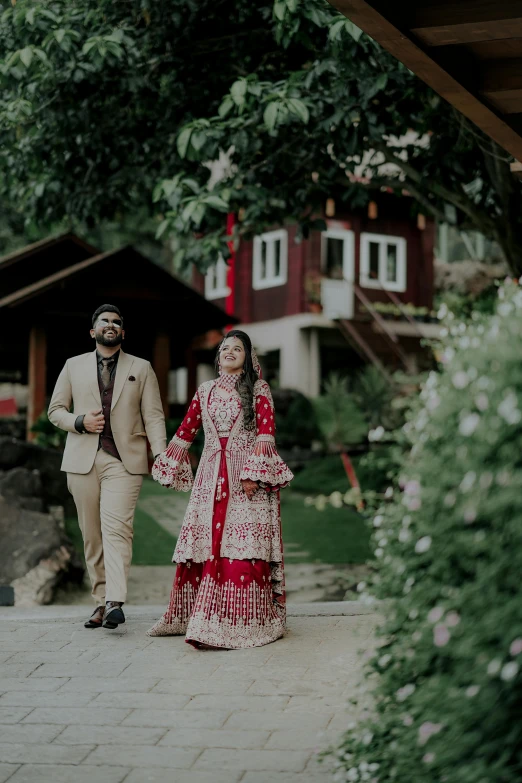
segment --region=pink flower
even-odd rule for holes
[[[422,759],[424,763],[428,764],[432,763],[435,759],[435,754],[433,753],[426,753],[423,757]]]
[[[442,724],[428,721],[423,723],[419,729],[419,744],[424,745],[430,738],[430,737],[438,733],[442,730]]]
[[[406,714],[403,718],[403,725],[408,727],[412,725],[413,723],[413,719],[410,714]]]
[[[522,638],[516,638],[512,643],[510,647],[510,654],[513,656],[519,655],[522,651]]]
[[[434,642],[435,646],[439,647],[443,647],[449,642],[450,638],[450,632],[444,624],[439,624],[434,627],[433,634]]]
[[[452,611],[447,614],[445,621],[446,625],[450,627],[454,627],[458,625],[460,622],[460,617],[458,613],[454,611]]]
[[[404,490],[405,494],[411,496],[416,496],[420,495],[421,486],[418,480],[409,480],[405,485]]]

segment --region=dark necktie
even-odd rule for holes
[[[101,378],[104,389],[108,386],[111,380],[111,370],[115,359],[111,358],[103,358],[102,363]]]

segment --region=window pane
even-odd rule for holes
[[[387,244],[386,269],[386,278],[387,282],[397,282],[398,267],[397,250],[397,246],[394,244]]]
[[[379,280],[379,258],[380,244],[375,242],[369,242],[369,275],[370,279],[375,280]]]
[[[281,240],[277,238],[274,242],[274,263],[273,276],[276,278],[280,276],[281,270]]]
[[[267,241],[261,241],[260,256],[260,279],[262,280],[266,279],[267,275]]]
[[[343,239],[327,237],[326,246],[326,250],[325,271],[328,277],[339,279],[342,279],[343,275],[343,263],[344,241]]]

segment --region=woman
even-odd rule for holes
[[[152,470],[153,478],[165,486],[192,493],[173,557],[178,564],[167,612],[148,632],[151,636],[186,634],[186,641],[194,646],[232,649],[261,646],[279,639],[285,632],[285,604],[279,490],[290,482],[294,476],[276,452],[274,407],[269,385],[260,379],[261,371],[249,337],[242,331],[232,330],[220,345],[216,361],[220,377],[200,386],[180,427],[165,451],[157,457]],[[205,432],[205,446],[194,482],[187,451],[202,424]]]

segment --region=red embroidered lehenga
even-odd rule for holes
[[[205,383],[199,388],[181,425],[166,450],[155,461],[152,473],[154,479],[167,487],[192,493],[173,558],[177,567],[168,608],[163,616],[148,632],[151,636],[186,634],[186,641],[196,647],[201,645],[230,649],[260,646],[279,639],[285,632],[285,603],[279,491],[294,477],[276,451],[274,407],[268,383],[258,379],[254,389],[255,428],[247,429],[244,424],[240,398],[236,392],[226,399],[220,394],[220,386],[226,389],[227,377]],[[205,432],[205,445],[194,482],[187,451],[202,424]],[[244,478],[258,482],[259,488],[249,501],[240,483]]]

